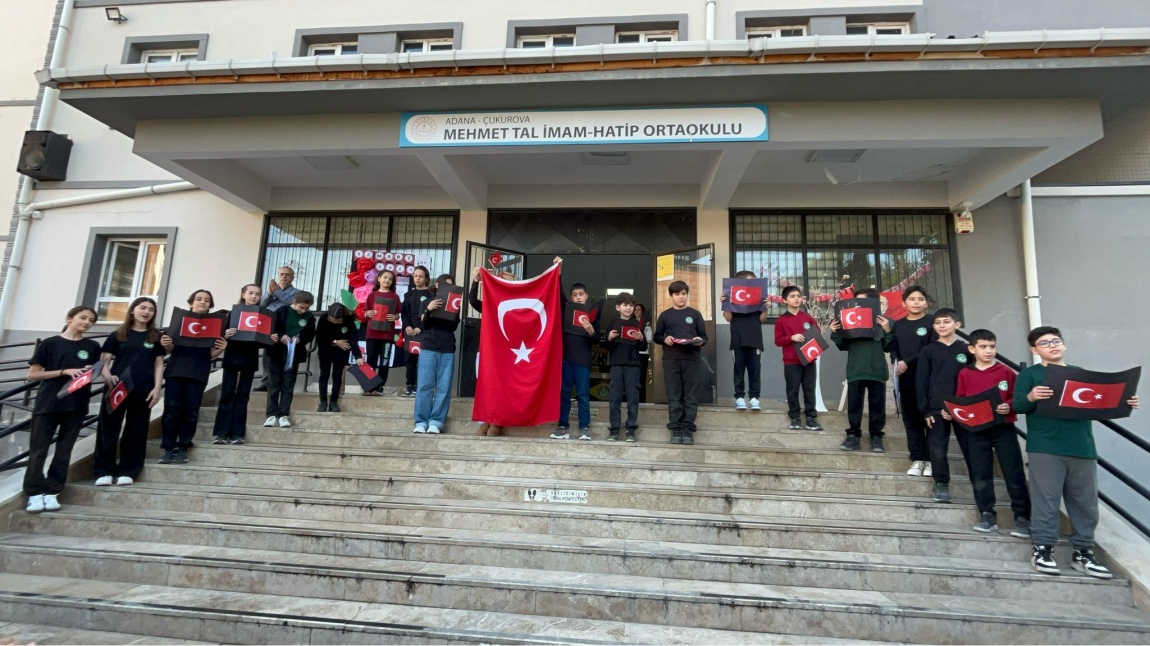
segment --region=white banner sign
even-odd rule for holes
[[[569,144],[678,143],[718,141],[764,141],[768,139],[766,105],[667,108],[627,108],[592,110],[560,110],[436,113],[406,113],[402,114],[401,147],[463,146],[513,146]]]

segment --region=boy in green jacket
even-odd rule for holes
[[[840,337],[841,324],[837,319],[831,322],[831,340],[839,349],[848,352],[846,375],[848,386],[848,419],[850,426],[846,432],[847,436],[840,447],[847,451],[858,451],[861,447],[861,428],[864,392],[869,410],[869,424],[870,444],[872,452],[885,452],[883,438],[886,419],[886,384],[889,374],[885,353],[890,350],[892,339],[891,326],[888,319],[879,315],[876,320],[884,332],[881,338],[857,338],[845,339]],[[861,298],[879,298],[878,291],[872,288],[855,295]]]

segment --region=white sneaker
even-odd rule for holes
[[[570,435],[567,429],[560,428],[553,432],[550,436],[551,439],[569,439]]]
[[[736,399],[735,406],[737,410],[743,411],[747,410],[747,403],[745,399],[740,397]]]
[[[42,496],[43,500],[43,507],[44,511],[57,511],[61,509],[61,505],[58,501],[56,494],[46,494]]]
[[[265,427],[274,427],[277,421],[277,417],[273,415],[268,417],[265,421],[263,425]]]
[[[116,480],[116,486],[123,486],[132,485],[134,482],[133,478],[126,476],[119,476]]]
[[[425,434],[427,433],[427,429],[425,427],[421,426],[415,426],[413,433],[420,434]]]
[[[926,462],[921,476],[928,477],[933,477],[933,472],[932,465],[928,462]]]
[[[749,404],[750,402],[750,409],[753,411],[761,411],[761,407],[759,399],[755,398],[751,398]]]
[[[39,513],[44,511],[44,502],[43,500],[44,496],[40,495],[33,495],[28,497],[28,503],[26,508],[26,512],[31,513]]]
[[[906,473],[911,476],[921,477],[923,474],[925,463],[922,461],[914,461],[911,466]]]
[[[278,420],[279,427],[283,428],[287,428],[291,427],[291,423],[288,416],[281,416]]]
[[[426,432],[428,434],[440,434],[441,430],[437,427],[433,426],[429,426]]]
[[[109,475],[105,475],[100,477],[95,480],[95,486],[110,486],[113,482],[113,478]]]

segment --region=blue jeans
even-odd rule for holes
[[[560,413],[558,424],[559,428],[569,428],[569,421],[571,405],[570,394],[573,385],[576,389],[578,404],[578,415],[579,429],[588,429],[590,424],[590,398],[589,393],[590,367],[564,361],[562,365],[562,385],[561,390]]]
[[[418,379],[415,406],[415,421],[417,427],[434,427],[440,429],[444,427],[450,404],[450,393],[453,375],[454,353],[442,353],[424,349],[418,356]]]

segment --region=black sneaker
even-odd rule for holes
[[[607,437],[607,441],[617,441],[619,432],[618,429],[610,429]]]
[[[949,484],[947,483],[936,482],[934,486],[932,498],[934,502],[943,503],[951,503],[951,496],[949,490]]]
[[[632,442],[630,443],[636,442],[636,429],[627,429],[626,434],[626,442]]]
[[[818,423],[816,419],[808,419],[806,422],[806,429],[812,431],[820,431],[824,430],[824,427]]]
[[[995,512],[981,512],[979,520],[972,528],[974,531],[982,533],[990,533],[998,529]]]
[[[694,431],[688,430],[683,430],[681,433],[681,443],[685,445],[692,445],[695,443],[693,437]]]
[[[791,419],[789,429],[792,430],[801,430],[802,427],[799,419]]]
[[[861,440],[859,436],[849,434],[840,446],[841,449],[845,451],[859,451],[861,448]]]
[[[213,444],[218,445],[222,445],[227,443],[227,439],[221,436],[216,436],[213,441]]]
[[[671,436],[670,443],[675,444],[683,444],[682,432],[681,430],[676,428],[677,429],[671,429]]]
[[[336,401],[331,401],[328,407],[328,411],[333,413],[337,413],[341,412],[341,408]]]
[[[243,445],[246,443],[245,442],[244,438],[231,438],[228,443],[232,445]]]
[[[871,436],[870,439],[871,452],[881,453],[885,453],[885,448],[882,436]]]
[[[1053,546],[1039,545],[1034,545],[1032,551],[1032,557],[1031,562],[1033,567],[1038,571],[1045,574],[1056,575],[1061,574],[1053,555]]]
[[[324,401],[320,401],[320,402],[317,408],[317,412],[328,412],[329,408],[328,402]]]
[[[187,449],[179,448],[174,450],[172,458],[172,463],[177,464],[185,464],[188,462]]]
[[[1107,579],[1113,578],[1113,574],[1105,567],[1098,562],[1092,550],[1074,550],[1072,557],[1072,568],[1094,578]]]
[[[1031,538],[1030,520],[1026,518],[1016,517],[1015,520],[1014,527],[1009,534],[1014,537],[1027,539]]]
[[[415,391],[414,387],[410,385],[406,387],[403,397],[415,397]]]
[[[172,464],[174,457],[174,450],[167,450],[164,454],[159,461],[160,464]]]

